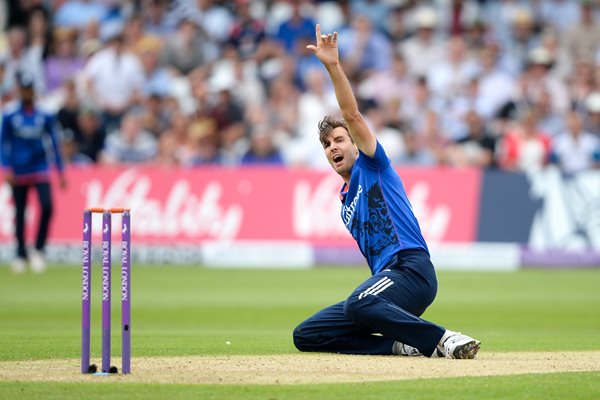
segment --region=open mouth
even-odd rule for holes
[[[338,164],[339,163],[344,159],[343,155],[339,154],[335,155],[334,155],[332,159],[334,163]]]

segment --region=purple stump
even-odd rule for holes
[[[91,270],[92,222],[92,212],[89,210],[84,210],[83,215],[83,228],[82,251],[82,327],[81,360],[81,373],[88,373],[90,364],[90,335],[91,313]]]
[[[131,293],[130,286],[130,250],[131,246],[130,217],[130,212],[124,211],[122,214],[122,231],[121,254],[121,261],[122,265],[121,274],[121,292],[122,314],[122,374],[130,373],[131,352],[130,297]]]
[[[107,373],[110,371],[111,324],[111,211],[104,211],[102,219],[102,372]]]

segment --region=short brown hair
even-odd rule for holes
[[[338,127],[342,127],[349,133],[348,126],[345,120],[341,118],[334,117],[334,116],[329,115],[324,117],[321,121],[320,120],[318,125],[319,135],[319,139],[322,144],[324,144],[325,139],[329,134],[332,130]],[[349,134],[351,141],[353,141],[352,136]]]

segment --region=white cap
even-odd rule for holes
[[[529,62],[532,64],[538,64],[547,65],[553,63],[553,58],[551,53],[546,49],[542,47],[538,47],[531,50],[528,55]]]
[[[600,92],[596,91],[589,94],[585,102],[588,112],[593,113],[600,113]]]
[[[436,12],[434,9],[427,7],[423,7],[416,11],[415,16],[415,26],[418,28],[434,28],[437,23],[437,17]]]

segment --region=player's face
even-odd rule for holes
[[[332,130],[328,136],[324,139],[323,144],[324,151],[328,161],[335,171],[344,178],[349,177],[350,172],[358,156],[358,149],[354,142],[351,139],[348,132],[342,127],[337,127]]]
[[[29,102],[33,100],[34,96],[34,93],[33,88],[27,87],[22,87],[21,89],[20,87],[20,92],[21,100],[25,102]]]

